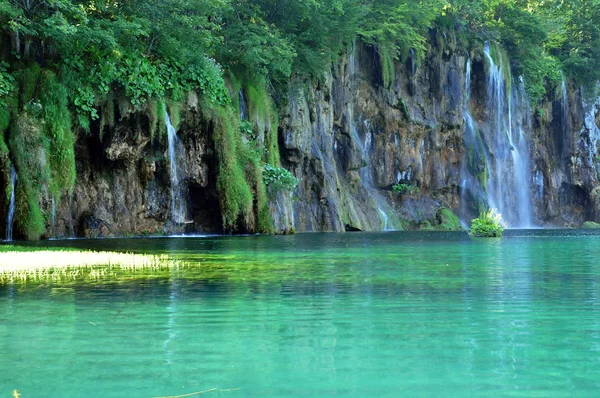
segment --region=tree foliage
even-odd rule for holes
[[[201,93],[203,106],[211,108],[218,128],[215,137],[219,156],[223,161],[219,182],[225,225],[232,228],[240,217],[249,217],[252,190],[262,196],[262,163],[278,167],[276,93],[285,89],[293,74],[318,80],[357,38],[378,50],[385,88],[390,88],[395,78],[395,62],[410,56],[423,57],[428,50],[431,30],[459,36],[474,46],[487,40],[506,50],[515,76],[523,75],[531,99],[538,102],[563,74],[580,84],[594,86],[600,77],[600,0],[160,0],[0,0],[0,131],[9,149],[1,148],[4,169],[14,163],[21,173],[34,173],[20,187],[35,236],[39,231],[40,218],[35,199],[44,188],[57,195],[71,190],[75,181],[74,138],[76,130],[88,130],[96,118],[101,126],[114,125],[114,115],[143,110],[150,114],[152,132],[157,131],[163,103],[175,107],[189,90]],[[260,156],[231,156],[248,153],[233,114],[240,89],[249,96],[250,112],[246,127],[263,138]],[[28,151],[33,144],[44,147],[47,165],[42,176],[15,151]],[[264,199],[254,198],[264,210]],[[235,78],[239,87],[229,91]]]

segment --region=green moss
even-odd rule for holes
[[[153,98],[149,98],[145,104],[146,108],[145,112],[148,117],[149,125],[149,129],[151,140],[155,137],[158,127],[159,116],[160,111],[158,108],[158,101]]]
[[[255,195],[255,212],[257,216],[257,226],[258,232],[269,234],[274,234],[274,226],[272,218],[270,214],[268,203],[268,198],[266,186],[263,180],[263,170],[260,165],[258,156],[252,156],[252,151],[245,151],[247,155],[248,167],[247,180],[253,184]]]
[[[462,229],[461,225],[460,220],[453,211],[447,208],[443,208],[438,211],[437,216],[439,223],[438,229],[445,231],[456,231]]]
[[[40,193],[43,186],[49,183],[50,175],[47,159],[47,153],[48,141],[40,127],[42,123],[26,114],[21,114],[13,125],[9,142],[10,151],[13,155],[18,175],[16,195],[15,217],[17,230],[29,240],[37,240],[45,231],[44,219],[39,202]]]
[[[46,138],[48,153],[48,160],[51,171],[51,178],[50,191],[59,199],[61,191],[72,192],[75,183],[76,175],[74,147],[75,138],[72,129],[72,123],[68,107],[66,88],[58,82],[53,72],[43,71],[40,81],[40,100],[42,105],[43,127]]]
[[[242,216],[248,225],[252,211],[253,203],[253,196],[250,188],[245,178],[245,165],[241,164],[244,160],[240,153],[243,145],[239,131],[239,119],[233,112],[232,108],[219,107],[213,110],[214,137],[218,163],[218,171],[217,184],[224,229],[233,230],[237,225],[238,218]]]
[[[19,181],[17,185],[15,208],[15,218],[18,230],[21,231],[26,240],[39,240],[41,236],[45,231],[45,224],[44,217],[35,194],[27,191],[32,189]]]
[[[235,110],[237,114],[240,114],[240,102],[239,93],[242,88],[242,84],[240,80],[231,72],[228,74],[227,85],[231,99],[231,103]]]
[[[274,166],[279,166],[280,162],[278,142],[278,131],[279,123],[277,110],[264,82],[246,82],[246,89],[248,112],[249,119],[255,127],[258,133],[264,133],[265,143],[264,141],[265,150],[264,161]]]
[[[16,75],[17,80],[19,83],[19,93],[20,107],[23,108],[34,98],[38,84],[39,79],[41,71],[40,66],[36,63],[32,63],[26,68],[21,69]]]
[[[160,135],[162,135],[166,134],[166,116],[165,112],[166,106],[165,102],[161,100],[162,101],[157,101],[156,108],[157,106],[157,124],[158,126],[157,131],[158,131]]]
[[[11,162],[9,156],[9,150],[5,138],[4,133],[0,133],[0,171],[4,177],[4,181],[10,181],[10,174]],[[12,185],[8,182],[5,187],[5,200],[8,205],[12,192]]]
[[[181,116],[183,105],[182,101],[171,100],[173,101],[167,101],[166,104],[170,119],[172,126],[177,130],[181,122]]]
[[[8,128],[10,123],[11,118],[11,114],[9,110],[8,109],[4,107],[0,107],[0,134],[4,134]]]
[[[390,52],[387,48],[383,46],[379,46],[378,50],[380,62],[382,70],[382,77],[384,88],[389,89],[395,80],[396,77],[395,74],[394,58],[392,56]]]

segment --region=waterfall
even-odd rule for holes
[[[248,119],[247,106],[247,105],[244,93],[242,89],[240,89],[239,92],[239,98],[240,116],[240,120],[243,121]]]
[[[410,55],[411,71],[411,77],[410,86],[413,96],[416,92],[416,55],[415,51],[412,47],[409,51]]]
[[[18,176],[16,171],[13,165],[11,165],[10,176],[11,174],[11,195],[8,214],[7,218],[6,233],[6,241],[12,241],[13,223],[14,221],[15,207],[16,185],[18,180]]]
[[[531,180],[531,174],[529,156],[529,145],[525,130],[531,131],[531,112],[528,99],[524,89],[523,79],[519,77],[519,84],[514,84],[514,81],[507,79],[509,65],[504,65],[500,57],[498,65],[491,56],[490,45],[486,41],[484,51],[489,67],[487,93],[488,97],[488,108],[491,114],[486,122],[489,129],[488,145],[494,162],[490,164],[487,185],[487,197],[489,206],[495,208],[500,212],[511,227],[526,228],[533,226],[533,206],[530,192]]]
[[[560,138],[558,143],[557,141],[557,153],[559,154],[561,163],[564,167],[564,156],[567,151],[566,144],[569,140],[569,114],[568,93],[567,89],[566,82],[563,75],[561,83],[561,125],[561,133]]]
[[[563,77],[561,84],[562,104],[562,123],[563,133],[566,135],[568,128],[569,108],[568,99],[568,95],[565,78]]]
[[[56,234],[56,227],[55,229],[56,221],[56,216],[55,201],[55,197],[53,193],[51,200],[51,228],[52,236],[54,237]]]
[[[378,208],[378,212],[379,211],[382,223],[382,230],[384,231],[388,231],[388,217],[386,213],[380,208]]]
[[[177,136],[176,130],[172,124],[168,113],[165,109],[165,117],[168,135],[168,150],[170,169],[171,195],[170,209],[171,211],[171,220],[175,223],[182,224],[186,223],[186,202],[184,198],[182,182],[184,180],[182,159],[183,149],[182,145]]]
[[[465,70],[465,89],[463,109],[464,132],[465,157],[462,163],[461,172],[460,201],[460,212],[461,224],[466,227],[470,226],[470,221],[482,210],[481,205],[481,201],[482,183],[487,180],[490,167],[490,161],[478,126],[472,116],[470,107],[471,81],[471,60],[467,59]]]

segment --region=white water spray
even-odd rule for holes
[[[170,208],[171,212],[171,219],[174,223],[181,224],[186,223],[186,218],[187,214],[186,207],[186,202],[184,198],[182,182],[184,178],[181,161],[183,149],[182,145],[177,136],[176,130],[172,124],[168,112],[165,111],[165,117],[168,135],[168,151],[170,168],[171,198]]]
[[[531,178],[528,138],[525,133],[525,129],[531,132],[531,113],[522,78],[519,78],[519,85],[507,80],[505,76],[508,65],[504,65],[501,58],[498,65],[491,56],[490,45],[486,42],[484,50],[489,66],[487,95],[488,93],[488,108],[492,111],[493,117],[486,122],[491,125],[493,137],[489,143],[494,161],[489,168],[489,178],[487,184],[487,194],[490,207],[496,208],[511,227],[528,228],[533,226],[533,207],[530,190]]]

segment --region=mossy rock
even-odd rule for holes
[[[460,220],[453,211],[447,208],[442,208],[437,212],[437,217],[439,224],[438,229],[444,231],[458,231],[463,229],[461,225]]]
[[[419,224],[419,229],[423,231],[434,231],[437,229],[433,227],[429,221],[423,221],[423,222]]]
[[[600,223],[593,222],[589,221],[585,222],[584,222],[582,227],[585,229],[600,229]]]

